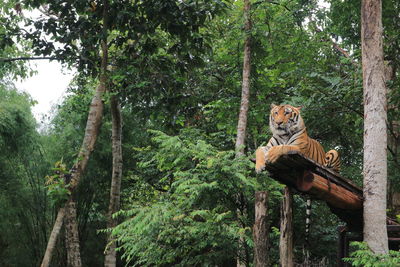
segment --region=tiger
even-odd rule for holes
[[[289,105],[278,105],[272,104],[269,120],[269,127],[273,134],[266,146],[259,147],[256,151],[256,164],[255,168],[258,173],[264,169],[266,163],[273,163],[282,155],[286,154],[290,151],[297,151],[316,162],[329,168],[336,172],[340,172],[340,160],[338,152],[335,150],[331,150],[325,153],[321,144],[308,136],[304,122],[300,114],[301,107],[296,107]],[[311,199],[309,198],[306,205],[306,223],[305,227],[306,231],[305,236],[306,243],[308,243],[308,239],[310,234],[311,214]]]
[[[282,155],[286,154],[290,151],[297,151],[306,157],[311,159],[318,163],[327,167],[336,172],[340,172],[340,160],[338,152],[335,150],[331,150],[325,153],[321,144],[308,136],[304,122],[300,114],[301,107],[295,107],[287,104],[281,105],[272,104],[269,119],[269,126],[273,135],[270,139],[266,146],[259,147],[256,151],[256,164],[255,169],[258,174],[265,169],[266,163],[273,163]]]

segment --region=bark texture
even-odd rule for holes
[[[48,266],[50,266],[51,259],[55,246],[56,246],[57,238],[63,224],[65,209],[63,206],[59,211],[57,215],[57,217],[53,227],[53,231],[52,231],[48,241],[46,250],[42,262],[41,267]]]
[[[65,235],[66,239],[67,261],[67,267],[79,267],[83,265],[81,263],[79,238],[78,227],[76,209],[76,203],[72,198],[67,204],[65,208]]]
[[[110,193],[110,199],[108,213],[108,218],[107,227],[110,228],[117,226],[117,219],[112,218],[112,214],[118,211],[120,206],[120,193],[122,173],[122,121],[121,108],[117,96],[113,95],[110,102],[111,107],[112,121],[112,146],[113,162],[112,177]],[[104,265],[107,267],[112,267],[116,266],[116,244],[113,239],[109,233],[107,245],[105,253],[105,261]]]
[[[242,91],[240,109],[237,130],[237,135],[235,147],[238,155],[239,156],[244,154],[245,140],[247,124],[248,111],[249,105],[250,83],[251,59],[251,37],[250,33],[252,25],[250,15],[250,0],[244,0],[244,11],[245,25],[246,37],[244,45],[243,73],[242,82]]]
[[[362,24],[361,34],[362,42],[363,87],[364,89],[364,164],[363,168],[364,178],[364,187],[363,191],[364,201],[364,239],[375,254],[388,253],[388,239],[386,227],[387,159],[387,115],[386,111],[387,107],[382,40],[382,5],[380,0],[362,0],[361,12]]]
[[[287,185],[284,190],[284,197],[281,204],[281,213],[280,236],[280,241],[279,245],[280,257],[280,266],[291,267],[293,266],[293,257],[294,259],[293,250],[293,197],[292,193]]]
[[[253,227],[254,252],[254,267],[264,267],[268,266],[269,257],[268,256],[268,224],[267,220],[268,210],[268,191],[259,191],[255,193],[255,223]]]

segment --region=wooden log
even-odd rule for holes
[[[363,190],[350,180],[345,178],[326,167],[321,165],[310,159],[305,157],[300,153],[296,151],[289,151],[287,154],[283,155],[273,163],[267,163],[265,167],[272,178],[298,191],[303,192],[321,200],[326,201],[331,211],[335,214],[342,220],[346,222],[350,231],[361,231],[363,224]],[[393,219],[387,217],[388,231],[400,231],[400,225]]]
[[[266,168],[271,174],[273,178],[301,192],[305,192],[318,199],[326,201],[329,205],[339,209],[348,210],[357,210],[362,209],[362,190],[347,179],[327,168],[305,157],[296,151],[290,151],[289,153],[281,156],[276,162],[267,164]]]
[[[351,210],[355,210],[362,209],[362,198],[354,193],[336,184],[331,182],[327,179],[309,171],[304,171],[303,176],[297,179],[297,188],[299,191],[306,192],[311,195],[317,198],[325,201],[335,207],[342,209]]]
[[[342,220],[346,222],[350,229],[359,231],[362,226],[362,200],[363,193],[362,189],[354,184],[349,180],[345,178],[325,167],[304,156],[296,151],[291,151],[287,154],[283,155],[275,162],[266,164],[266,168],[272,178],[292,188],[296,191],[303,192],[310,195],[315,198],[326,201],[331,211],[335,214]]]
[[[267,163],[266,168],[272,176],[273,178],[278,180],[292,187],[295,187],[298,176],[303,175],[304,170],[308,170],[313,172],[313,173],[330,180],[330,182],[334,183],[362,197],[363,192],[361,188],[357,186],[351,181],[343,177],[337,173],[326,167],[321,165],[310,159],[305,157],[297,151],[289,151],[288,154],[282,155],[276,162],[272,163]]]

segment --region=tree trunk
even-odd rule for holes
[[[53,230],[49,238],[45,254],[42,261],[41,267],[48,266],[50,266],[51,259],[56,243],[59,233],[63,224],[65,209],[63,206],[59,211],[55,222],[53,228]]]
[[[280,235],[280,241],[279,245],[280,255],[280,266],[289,267],[293,267],[293,198],[292,193],[287,185],[284,190],[284,197],[281,204],[281,212]]]
[[[364,239],[373,252],[379,254],[384,253],[388,253],[388,239],[386,227],[387,156],[387,117],[386,110],[387,106],[382,41],[382,5],[380,0],[362,0],[361,14],[362,22],[361,38],[362,46],[363,81],[364,95],[364,165],[363,169],[364,177],[364,187],[363,191],[364,201]]]
[[[244,151],[245,141],[247,122],[249,103],[250,82],[251,60],[251,37],[250,32],[252,27],[251,23],[250,12],[250,0],[244,0],[244,11],[245,25],[246,37],[244,45],[243,73],[242,82],[242,89],[241,102],[238,122],[237,131],[237,135],[235,147],[238,156],[244,155]]]
[[[268,207],[268,191],[259,191],[255,193],[255,223],[253,227],[254,252],[254,267],[264,267],[268,266],[268,225],[267,221]]]
[[[104,92],[104,85],[100,83],[97,87],[95,96],[93,97],[92,102],[90,106],[89,114],[85,132],[84,140],[78,157],[79,160],[74,166],[70,172],[72,175],[71,184],[73,180],[74,181],[70,188],[72,190],[75,188],[79,180],[85,169],[90,155],[94,147],[94,145],[98,135],[103,111],[103,107],[102,96]],[[53,227],[43,260],[41,266],[44,267],[48,267],[51,261],[52,253],[56,244],[56,240],[58,236],[60,230],[59,228],[64,218],[65,213],[64,208],[61,208],[58,213],[56,222]],[[71,199],[67,201],[65,206],[69,205]]]
[[[112,142],[113,164],[112,177],[110,193],[110,200],[108,214],[108,218],[107,227],[110,228],[117,226],[117,220],[112,218],[112,214],[119,210],[120,202],[120,194],[122,171],[122,121],[121,108],[117,96],[113,95],[110,103],[111,107],[112,121]],[[105,267],[116,267],[116,244],[112,237],[109,233],[105,255]]]
[[[67,260],[67,267],[79,267],[83,265],[81,263],[79,238],[78,227],[76,209],[76,204],[72,197],[68,202],[65,208],[65,236],[66,240]]]
[[[242,81],[242,91],[240,109],[238,121],[236,144],[235,142],[236,157],[244,156],[245,139],[246,135],[247,121],[249,102],[250,80],[251,60],[251,31],[250,4],[250,0],[244,0],[244,16],[245,24],[244,28],[246,32],[246,36],[244,44],[243,74]],[[247,256],[246,246],[244,241],[242,237],[239,239],[238,254],[237,263],[237,267],[243,267],[247,265],[242,260],[248,261]],[[238,203],[244,198],[237,196]],[[247,213],[245,210],[241,212],[245,214]],[[237,213],[240,213],[239,209]]]
[[[102,99],[103,95],[106,90],[108,77],[107,76],[108,49],[107,42],[107,35],[108,29],[106,17],[108,10],[107,6],[108,4],[107,0],[104,0],[103,23],[104,38],[101,42],[101,48],[102,52],[101,61],[101,67],[99,81],[95,94],[92,99],[90,107],[83,141],[77,158],[78,160],[70,171],[71,177],[71,181],[69,185],[69,190],[73,193],[80,180],[85,170],[91,153],[94,149],[94,146],[96,142],[102,119],[104,105]],[[59,224],[58,220],[63,220],[65,212],[63,208],[59,210],[56,223],[53,227],[43,260],[41,266],[44,267],[48,267],[51,261],[52,254],[59,232]],[[72,200],[71,196],[64,207],[69,206]],[[75,239],[71,239],[68,241],[74,241],[79,242],[79,238]],[[71,244],[70,244],[66,246],[76,246]],[[73,204],[73,209],[76,207]]]

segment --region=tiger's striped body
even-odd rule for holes
[[[274,163],[281,155],[286,154],[290,151],[297,151],[320,164],[328,167],[337,172],[340,170],[340,161],[338,153],[336,150],[331,150],[325,153],[323,148],[319,142],[313,139],[308,136],[304,122],[300,114],[300,108],[297,108],[290,105],[272,105],[271,107],[270,120],[269,125],[273,135],[266,146],[258,148],[256,152],[256,171],[261,172],[265,167],[266,162]]]

